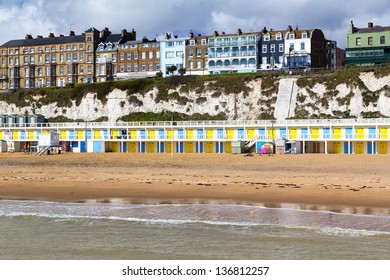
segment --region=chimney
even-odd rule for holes
[[[123,38],[127,38],[127,31],[128,30],[124,29],[122,30],[121,31],[121,37]]]
[[[148,36],[143,36],[142,42],[148,42],[149,41],[147,37]]]
[[[75,32],[74,31],[70,31],[69,36],[75,36]]]
[[[132,34],[130,36],[132,37],[129,39],[135,41],[136,39],[136,32],[134,28],[132,28],[132,30],[130,34]]]
[[[194,37],[194,33],[192,32],[190,32],[189,37],[192,38]]]
[[[26,40],[31,39],[33,39],[32,35],[30,34],[26,34],[25,38]]]
[[[49,37],[48,35],[49,38],[54,38],[54,36],[55,38],[54,33],[49,33]]]
[[[42,39],[44,37],[41,35],[37,35],[37,36],[38,39]]]
[[[218,31],[214,31],[213,35],[216,36],[218,36],[218,34],[219,36]]]
[[[290,24],[287,29],[287,31],[292,32],[293,30]]]
[[[177,39],[178,37],[178,35],[174,35],[174,38]]]
[[[108,27],[106,27],[101,31],[100,36],[102,39],[103,39],[107,37],[112,33],[110,32]]]
[[[203,34],[198,34],[198,37],[201,37],[202,35]]]
[[[165,36],[166,40],[172,39],[171,38],[171,34],[170,33],[166,33]]]
[[[62,34],[60,34],[61,39],[63,37],[65,36]]]
[[[368,28],[373,28],[373,22],[368,22]]]
[[[242,34],[242,30],[239,28],[238,27],[237,34],[240,35]]]
[[[225,32],[220,33],[223,35],[225,35]]]
[[[264,34],[268,33],[268,31],[266,27],[264,26],[262,30],[263,35]]]

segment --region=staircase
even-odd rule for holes
[[[281,79],[279,82],[279,89],[276,102],[275,104],[275,108],[274,117],[278,120],[283,120],[289,118],[292,114],[295,108],[295,102],[293,105],[291,101],[295,101],[297,92],[296,88],[296,86],[294,90],[294,87],[296,79],[291,78],[289,79]]]
[[[42,148],[37,150],[39,151],[36,152],[36,156],[40,156],[44,154],[51,146],[44,146],[39,148]]]

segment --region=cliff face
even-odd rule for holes
[[[34,93],[31,97],[28,93],[18,96],[18,102],[3,99],[0,103],[0,114],[4,115],[15,114],[40,114],[49,119],[70,120],[101,120],[116,121],[122,119],[131,120],[131,116],[136,113],[142,113],[159,114],[165,112],[172,112],[189,117],[195,116],[199,119],[215,118],[228,120],[237,119],[247,120],[256,119],[318,118],[345,118],[376,117],[390,117],[390,74],[380,75],[373,72],[360,72],[355,75],[335,73],[312,76],[293,77],[289,76],[256,76],[237,79],[231,76],[228,86],[212,79],[202,81],[196,80],[196,84],[180,81],[173,86],[162,87],[160,82],[150,82],[147,89],[121,89],[113,87],[102,93],[97,93],[92,89],[77,99],[73,99],[57,101],[48,99],[49,93],[42,94]]]

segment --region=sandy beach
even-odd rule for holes
[[[1,153],[0,158],[0,199],[17,199],[67,201],[80,201],[95,200],[99,202],[107,202],[117,199],[121,199],[135,202],[147,199],[151,201],[167,202],[178,201],[185,203],[237,203],[241,204],[262,203],[270,205],[280,203],[290,203],[335,206],[356,206],[390,208],[390,155],[331,155],[317,154],[295,155],[257,155],[251,156],[224,154],[128,154],[111,153],[101,154],[75,154],[71,153],[38,157],[32,154],[13,153],[15,154]]]

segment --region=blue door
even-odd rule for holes
[[[237,135],[238,137],[236,138],[241,139],[245,139],[245,133],[244,129],[238,129],[237,131]]]
[[[323,128],[323,138],[326,139],[330,139],[330,128]]]
[[[102,153],[103,151],[103,142],[101,141],[94,141],[93,144],[93,152],[98,153]]]
[[[158,134],[159,139],[164,139],[165,138],[164,135],[165,135],[164,130],[160,130],[159,129]],[[161,144],[163,144],[162,142]]]
[[[262,139],[266,139],[266,130],[263,128],[259,129],[258,130],[259,138]]]
[[[353,135],[352,128],[345,128],[346,138],[348,139],[352,139]]]
[[[80,152],[86,152],[86,142],[84,141],[80,141]]]
[[[203,142],[196,142],[196,153],[203,153]]]
[[[158,144],[160,145],[158,146],[159,150],[160,153],[164,153],[165,151],[165,146],[163,142]]]
[[[176,152],[179,153],[183,153],[184,151],[184,147],[183,142],[177,142],[176,145]]]
[[[223,153],[224,151],[223,146],[223,142],[219,142],[221,143],[217,143],[216,148],[216,153]]]
[[[144,153],[146,152],[146,147],[145,142],[140,142],[139,145],[139,150],[138,148],[139,152]]]
[[[376,138],[376,128],[374,127],[369,127],[368,130],[369,135],[368,135],[370,139]]]
[[[304,139],[308,139],[308,128],[301,128],[300,132],[301,130],[301,138]]]
[[[368,154],[376,154],[376,143],[368,142],[367,144]]]
[[[352,152],[352,143],[353,142],[349,143],[351,145],[348,145],[348,142],[344,142],[344,153],[347,154],[353,153]]]
[[[217,129],[217,139],[224,139],[224,130],[222,129]]]

